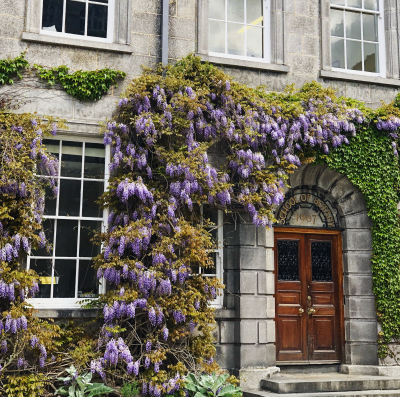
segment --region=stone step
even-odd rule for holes
[[[263,379],[261,382],[261,389],[267,391],[279,394],[302,393],[345,392],[382,390],[386,390],[390,391],[399,390],[400,397],[400,378],[396,377],[356,375],[349,375],[334,373],[330,374],[329,373],[318,374],[280,375],[274,376],[269,379]]]
[[[362,391],[357,391],[335,392],[328,392],[306,393],[292,393],[283,395],[285,397],[366,397],[370,396],[375,397],[400,397],[400,391],[392,390],[366,390]],[[277,397],[282,396],[282,394],[264,391],[247,391],[243,390],[243,397]]]

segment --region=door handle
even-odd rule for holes
[[[317,311],[315,309],[311,308],[309,308],[307,312],[309,313],[307,314],[311,314],[311,315],[315,313]]]
[[[303,314],[304,313],[304,309],[303,308],[299,308],[299,314]]]

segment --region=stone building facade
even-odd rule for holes
[[[313,80],[334,88],[339,94],[364,101],[369,106],[378,107],[381,100],[390,102],[400,89],[399,39],[400,0],[263,0],[231,0],[225,4],[223,0],[111,0],[98,2],[90,0],[0,0],[0,52],[2,58],[14,57],[24,51],[29,62],[51,67],[65,65],[74,70],[91,70],[109,67],[127,72],[127,78],[100,101],[83,103],[69,96],[56,87],[50,88],[36,82],[17,83],[18,90],[28,99],[20,110],[67,119],[69,130],[62,134],[60,146],[52,149],[70,156],[98,156],[107,164],[107,153],[99,154],[99,123],[111,115],[120,94],[133,78],[141,74],[142,66],[152,67],[161,62],[173,62],[190,53],[195,53],[249,86],[265,85],[266,91],[283,91],[288,84],[300,85]],[[278,214],[283,212],[286,225],[279,228],[279,238],[274,235],[274,231],[257,228],[244,217],[235,221],[224,219],[219,274],[228,288],[222,300],[218,302],[216,336],[218,362],[246,382],[248,388],[258,388],[260,379],[284,365],[341,365],[346,372],[365,364],[379,372],[377,353],[377,326],[371,272],[371,226],[362,194],[345,178],[326,167],[302,166],[291,178],[286,200]],[[327,314],[323,321],[330,324],[335,345],[328,348],[329,340],[321,340],[321,346],[326,348],[319,359],[313,360],[307,346],[311,331],[304,333],[305,343],[283,338],[299,324],[289,321],[276,332],[281,301],[277,301],[280,285],[278,244],[290,230],[294,234],[285,240],[318,241],[318,235],[336,236],[328,242],[337,246],[335,263],[331,257],[337,276],[334,297],[329,298],[336,311],[334,315]],[[90,315],[71,303],[80,294],[78,285],[73,296],[51,285],[37,302],[41,317],[73,317]],[[242,23],[247,51],[237,47],[235,35],[229,28],[230,10],[245,4],[247,17],[261,3],[261,21],[248,19]],[[301,206],[301,196],[313,193],[332,213],[335,223],[329,226],[322,206]],[[83,203],[77,210],[76,222],[101,222],[102,216],[86,215]],[[313,309],[313,304],[288,300],[287,305],[301,312],[284,315],[299,317],[302,310]],[[84,27],[69,22],[76,10],[80,10],[79,18]],[[317,226],[306,223],[311,210],[318,216]],[[109,18],[103,28],[89,19]],[[285,349],[293,354],[292,359],[285,359]],[[66,218],[53,216],[60,225]],[[229,35],[221,40],[213,34]],[[53,260],[64,256],[55,252]],[[286,292],[296,290],[286,284]],[[260,34],[251,36],[257,26]],[[251,41],[262,40],[259,47]],[[358,28],[357,18],[364,22]],[[300,203],[295,209],[290,202]],[[56,6],[65,11],[53,11]],[[62,7],[72,7],[67,13]],[[218,44],[224,48],[218,54]],[[285,217],[291,209],[291,219]],[[308,236],[301,226],[307,226]],[[99,183],[108,177],[103,174]],[[84,267],[76,253],[76,260]],[[62,300],[66,293],[69,301]]]

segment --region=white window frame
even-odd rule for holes
[[[209,51],[207,55],[217,57],[251,61],[256,62],[271,63],[271,11],[270,0],[263,0],[263,47],[264,57],[260,58],[236,55],[232,54],[215,52]],[[228,0],[225,0],[225,19],[221,20],[208,17],[208,22],[209,20],[224,22],[225,24],[225,48],[227,52],[227,42],[228,38],[227,29],[228,17],[227,19]],[[246,3],[245,1],[244,10],[244,21],[247,21],[246,15],[247,11]],[[247,42],[247,28],[244,32],[245,36],[245,45]],[[242,24],[247,27],[252,25],[246,23]],[[208,28],[209,30],[209,23]]]
[[[115,6],[114,0],[108,0],[108,4],[96,2],[96,0],[72,0],[79,2],[86,3],[86,14],[85,35],[80,35],[65,33],[65,22],[66,4],[67,0],[63,0],[63,7],[62,28],[63,32],[57,32],[46,30],[42,28],[43,6],[43,0],[41,0],[40,19],[40,34],[51,36],[85,40],[108,43],[113,43],[114,24],[114,20]],[[108,8],[107,35],[107,38],[101,38],[97,37],[87,36],[88,14],[89,1],[91,3],[109,7]]]
[[[32,298],[27,301],[37,309],[74,309],[82,307],[79,302],[83,300],[97,298],[87,298],[83,297],[71,298],[53,298]],[[30,269],[30,259],[44,259],[53,261],[52,272],[52,280],[54,276],[54,264],[55,259],[76,260],[75,294],[77,295],[77,289],[79,281],[79,269],[78,264],[80,260],[92,260],[92,258],[84,257],[59,257],[55,255],[56,227],[54,225],[53,247],[53,252],[52,256],[32,256],[28,255],[27,260],[27,269]],[[78,216],[71,216],[45,215],[42,219],[67,220],[74,220],[103,221],[103,233],[108,229],[108,209],[103,209],[103,218],[93,218]],[[61,148],[61,141],[67,141],[91,143],[103,143],[101,139],[95,138],[85,138],[69,136],[57,136],[48,139],[59,140]],[[108,165],[110,162],[110,148],[108,145],[105,149],[105,159],[104,188],[106,190],[109,183],[109,170]],[[106,292],[106,284],[102,278],[99,283],[99,294]],[[101,181],[94,178],[85,178],[81,174],[80,181]],[[83,144],[82,163],[85,161],[85,147]],[[80,242],[80,228],[78,228],[77,242]],[[58,187],[60,178],[73,179],[68,177],[62,177],[58,175]],[[59,156],[60,172],[61,170],[61,160],[62,156]],[[81,187],[81,207],[83,190]],[[59,204],[59,194],[57,200],[57,208]],[[53,289],[53,283],[51,289],[51,296]],[[77,180],[80,178],[72,178]]]
[[[362,14],[372,14],[378,16],[378,40],[379,50],[378,54],[379,60],[379,73],[353,70],[345,68],[336,68],[332,66],[332,71],[366,76],[386,78],[386,57],[385,36],[384,13],[384,0],[379,0],[379,11],[367,10],[363,8],[357,8],[330,4],[330,9],[333,9],[347,11],[353,11]],[[346,27],[345,12],[344,15],[344,49],[345,63],[347,67],[346,40],[347,42],[346,33]],[[369,42],[363,40],[363,29],[361,26],[361,40],[351,39],[353,41],[362,42],[360,43]],[[362,62],[364,62],[364,45],[362,45]],[[340,37],[330,35],[331,38],[338,38]],[[328,51],[332,51],[331,47]],[[364,0],[362,4],[364,5]]]
[[[216,259],[215,267],[216,271],[215,274],[203,274],[204,277],[216,277],[223,281],[223,222],[224,214],[222,210],[218,210],[218,223],[213,227],[217,227],[217,242],[218,248],[212,252],[217,254]],[[223,290],[221,295],[217,295],[217,297],[211,302],[210,306],[217,308],[223,308]],[[201,207],[201,213],[203,216],[203,204]],[[199,274],[201,274],[201,268],[199,268]]]

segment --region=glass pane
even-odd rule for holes
[[[356,70],[362,70],[362,57],[361,42],[349,41],[349,39],[346,43],[347,67],[347,69]]]
[[[364,71],[368,72],[379,73],[379,59],[378,44],[368,43],[364,43]]]
[[[256,25],[260,25],[261,27],[263,20],[263,0],[247,0],[246,3],[246,10],[247,14],[246,18],[248,24]]]
[[[362,8],[362,0],[347,0],[347,6],[350,7],[358,8]]]
[[[345,6],[345,0],[331,0],[330,3],[332,5],[338,5]]]
[[[81,184],[81,180],[74,180],[60,179],[59,196],[59,216],[80,216],[80,204]]]
[[[65,30],[66,33],[81,35],[85,35],[85,29],[86,7],[86,2],[82,2],[67,0],[66,5]]]
[[[364,0],[364,7],[365,9],[379,11],[379,0]]]
[[[89,4],[88,9],[88,23],[87,34],[88,36],[106,38],[107,36],[108,7],[103,5],[95,4]]]
[[[99,205],[95,203],[100,197],[104,192],[104,183],[102,182],[84,181],[83,188],[82,216],[87,217],[103,217],[103,211],[101,210]]]
[[[75,298],[75,290],[76,268],[76,260],[55,260],[54,278],[53,295],[54,298]]]
[[[311,250],[312,272],[312,281],[324,282],[328,282],[332,281],[331,251],[331,242],[311,242]]]
[[[344,47],[344,39],[334,38],[332,36],[331,40],[332,60],[332,67],[339,68],[345,68]]]
[[[251,57],[262,58],[263,56],[263,28],[250,27],[247,31],[247,56]]]
[[[43,227],[47,241],[53,246],[54,236],[54,220],[52,219],[45,219],[43,222]],[[53,251],[53,247],[52,246],[49,252],[46,248],[40,248],[37,250],[33,250],[32,253],[33,256],[52,256]]]
[[[56,215],[56,209],[57,197],[55,197],[51,188],[50,187],[46,187],[45,192],[45,205],[44,214],[47,215]]]
[[[347,11],[345,12],[346,24],[346,38],[349,38],[361,40],[361,13],[355,12],[351,12]]]
[[[213,260],[214,264],[214,267],[208,268],[202,268],[202,273],[205,275],[216,275],[216,267],[218,259],[217,257],[217,253],[215,251],[208,256],[211,256]]]
[[[278,280],[287,281],[299,281],[299,241],[293,240],[278,240]]]
[[[210,52],[225,53],[225,22],[216,21],[210,20],[209,23],[209,44]]]
[[[230,54],[244,56],[245,54],[244,41],[245,43],[245,27],[244,25],[228,23],[228,53]]]
[[[34,270],[39,276],[39,293],[35,294],[35,298],[50,298],[51,288],[52,261],[49,259],[37,259],[31,258],[30,263],[30,269]]]
[[[89,0],[89,3],[95,2],[97,3],[101,3],[108,4],[108,0]]]
[[[61,176],[76,177],[80,178],[82,171],[82,143],[78,142],[70,142],[62,142]]]
[[[77,245],[78,225],[78,221],[63,220],[59,219],[57,221],[56,250],[56,256],[65,257],[77,257]]]
[[[82,257],[87,257],[91,258],[97,256],[100,252],[100,245],[95,245],[91,240],[94,236],[95,231],[101,230],[102,222],[88,221],[81,221],[80,239],[80,243],[79,256]]]
[[[53,154],[59,154],[60,141],[56,140],[48,139],[43,139],[43,143],[48,151]]]
[[[363,14],[363,40],[368,41],[372,41],[377,42],[378,40],[378,16],[376,15],[367,14]]]
[[[42,29],[48,31],[58,32],[62,32],[63,2],[64,4],[63,0],[43,0],[42,23]]]
[[[225,0],[213,0],[209,2],[209,17],[212,18],[216,19],[225,20]]]
[[[245,22],[244,15],[244,0],[228,0],[227,13],[227,19],[228,21],[244,23]]]
[[[104,179],[105,161],[105,150],[104,145],[100,144],[90,143],[85,143],[85,156],[84,173],[84,177],[89,178]]]
[[[78,298],[87,297],[85,298],[92,297],[96,297],[98,294],[98,283],[95,269],[93,267],[93,263],[90,261],[84,261],[80,260],[79,263],[79,267],[78,290]]]
[[[203,218],[208,220],[214,224],[211,228],[211,233],[214,239],[217,240],[218,236],[218,232],[216,228],[218,225],[218,210],[214,209],[215,208],[211,209],[209,205],[204,205],[203,208]]]
[[[333,36],[344,37],[344,22],[343,20],[344,16],[344,12],[345,11],[332,9],[331,12],[330,18],[331,22],[331,35]]]

